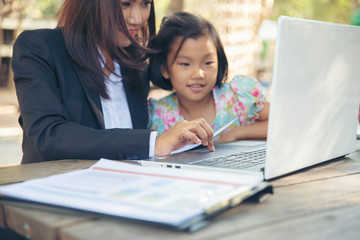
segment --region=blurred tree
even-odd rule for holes
[[[167,15],[170,15],[176,12],[181,11],[184,9],[184,0],[171,0],[170,4],[169,5]]]
[[[360,0],[353,0],[353,8],[355,9],[352,15],[350,20],[350,24],[360,26]],[[359,123],[360,121],[360,112],[359,114]]]
[[[358,8],[357,11],[355,11],[351,18],[350,23],[350,24],[360,26],[360,8]]]
[[[56,14],[60,7],[62,3],[62,1],[56,0],[34,0],[34,4],[29,5],[26,9],[25,12],[27,16],[32,18],[39,19],[44,19],[55,18]],[[20,1],[27,1],[25,0],[17,0]]]
[[[358,9],[360,6],[360,0],[353,0],[353,9]]]
[[[359,0],[280,0],[275,0],[271,18],[275,21],[280,14],[284,15],[328,21],[343,23],[349,23],[352,12],[359,8],[360,4]],[[34,4],[28,4],[28,0],[2,0],[2,3],[6,3],[9,7],[13,1],[19,4],[27,4],[28,7],[26,8],[25,13],[32,18],[55,18],[57,12],[61,5],[62,1],[58,0],[33,0]],[[192,5],[196,2],[205,2],[209,0],[164,0],[160,1],[156,1],[157,14],[160,19],[165,15],[176,12],[176,11],[192,9]],[[2,7],[0,11],[4,11]]]
[[[13,87],[13,84],[8,84],[9,82],[12,83],[12,81],[9,81],[10,73],[9,74],[10,64],[11,50],[10,45],[13,39],[14,34],[19,28],[23,19],[23,10],[34,0],[24,0],[20,1],[14,0],[1,0],[0,3],[0,53],[1,51],[0,58],[0,86],[9,86]],[[18,20],[16,23],[17,24],[12,30],[14,31],[6,31],[2,29],[3,25],[3,20],[10,16]]]
[[[2,19],[15,12],[22,12],[23,9],[33,1],[31,0],[16,1],[12,0],[2,0],[0,3],[0,18]]]
[[[354,5],[359,5],[357,0],[348,1],[350,0],[275,0],[271,17],[271,19],[276,20],[279,15],[286,15],[291,16],[331,22],[343,23],[348,24],[350,21],[350,16],[354,10]]]

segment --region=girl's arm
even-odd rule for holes
[[[245,139],[263,139],[267,137],[268,120],[270,104],[266,101],[262,110],[258,112],[259,114],[259,118],[256,123],[248,125],[239,126],[234,128],[225,134],[224,134],[219,138],[218,142],[228,142]]]

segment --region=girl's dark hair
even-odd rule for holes
[[[161,73],[161,67],[162,65],[167,68],[167,56],[171,50],[171,46],[176,38],[182,37],[182,40],[175,56],[178,54],[183,44],[188,38],[195,39],[204,36],[209,36],[213,41],[217,51],[218,65],[218,71],[216,85],[217,86],[221,87],[223,82],[227,79],[228,73],[228,62],[222,43],[218,34],[214,27],[210,22],[199,16],[184,12],[177,12],[168,18],[164,18],[162,25],[157,36],[149,42],[149,47],[157,52],[154,54],[150,54],[150,59],[148,73],[153,84],[165,90],[172,90],[173,86],[169,80],[164,78]]]
[[[134,39],[129,32],[125,21],[123,17],[120,2],[119,0],[65,0],[58,14],[59,18],[58,27],[61,27],[65,43],[68,53],[74,62],[77,70],[84,84],[96,92],[103,97],[108,98],[105,82],[105,75],[99,62],[101,58],[98,48],[100,46],[109,54],[111,58],[123,67],[128,67],[128,72],[127,76],[123,76],[125,81],[127,79],[134,88],[141,88],[141,72],[145,67],[145,54],[153,52],[146,47],[149,37],[155,35],[155,24],[154,1],[152,1],[151,6],[150,15],[147,23],[142,28],[139,34],[139,39]],[[123,30],[132,43],[131,46],[124,48],[117,46],[115,34],[119,28]]]

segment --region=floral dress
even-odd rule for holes
[[[260,83],[255,79],[241,75],[236,75],[231,81],[223,84],[222,87],[215,87],[212,91],[216,108],[216,116],[214,121],[210,125],[215,132],[223,126],[235,118],[238,119],[214,139],[216,142],[220,136],[236,126],[246,125],[254,123],[257,118],[258,120],[258,112],[263,109],[265,99],[262,93]],[[178,100],[175,92],[158,100],[150,98],[148,102],[149,118],[148,128],[158,132],[159,136],[180,121],[184,119],[180,109]]]

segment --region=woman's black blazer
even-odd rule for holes
[[[28,163],[60,159],[98,159],[102,158],[115,159],[136,159],[147,158],[149,153],[149,139],[151,130],[146,129],[148,117],[146,100],[149,89],[149,82],[144,78],[143,89],[134,92],[130,87],[127,81],[123,81],[134,129],[104,129],[104,122],[100,98],[98,94],[83,84],[78,75],[66,50],[61,30],[57,29],[45,29],[23,32],[17,39],[14,45],[12,64],[16,89],[20,110],[19,122],[23,130],[23,156],[22,163]],[[126,69],[122,67],[122,75],[126,76]]]

